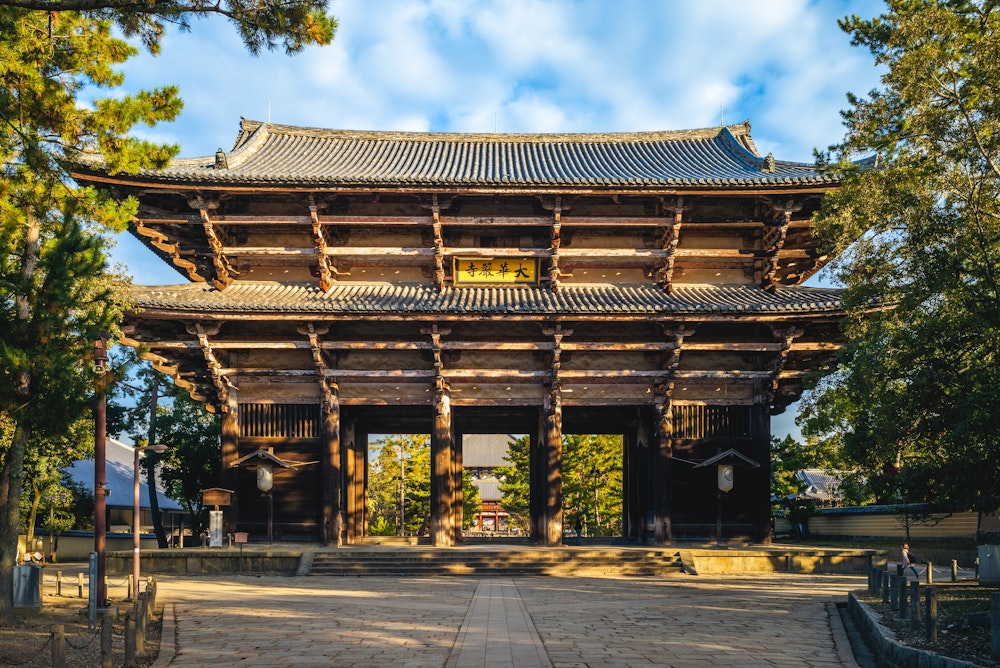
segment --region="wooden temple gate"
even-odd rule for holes
[[[714,456],[729,457],[737,473],[722,506],[722,538],[769,541],[769,418],[800,396],[804,374],[831,360],[843,311],[838,291],[800,286],[827,261],[809,223],[825,192],[839,184],[835,176],[756,154],[747,124],[681,132],[592,135],[469,135],[335,131],[243,121],[234,149],[208,158],[178,159],[165,170],[113,175],[96,163],[76,168],[74,178],[141,201],[132,232],[190,280],[183,285],[132,288],[137,307],[126,319],[123,342],[143,348],[148,359],[211,409],[222,411],[221,486],[237,490],[227,526],[260,537],[272,503],[277,537],[354,543],[365,536],[368,434],[421,433],[431,434],[432,542],[448,546],[461,540],[462,434],[521,433],[530,435],[531,533],[542,545],[562,542],[562,435],[574,433],[622,433],[624,442],[623,534],[642,542],[714,538],[719,514]],[[233,464],[257,461],[254,454],[289,470],[276,476],[269,498],[260,496],[253,471]]]

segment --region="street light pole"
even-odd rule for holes
[[[157,444],[156,445],[137,447],[132,448],[134,452],[133,505],[133,578],[131,596],[134,601],[138,599],[140,587],[139,583],[140,577],[140,506],[139,465],[139,456],[142,451],[162,452],[167,449],[167,445]]]
[[[102,338],[95,341],[92,357],[98,370],[95,388],[97,395],[97,402],[94,410],[95,428],[95,446],[94,489],[95,513],[94,534],[96,558],[96,580],[95,600],[91,605],[98,609],[107,608],[106,563],[106,497],[107,493],[106,484],[106,368],[108,359],[106,339]]]

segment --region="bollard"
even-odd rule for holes
[[[134,603],[134,615],[136,620],[135,639],[137,649],[140,653],[145,651],[145,635],[146,627],[145,616],[143,610],[144,604],[144,600],[141,598]]]
[[[975,574],[974,572],[975,578],[977,581],[979,578],[979,559],[977,556],[974,563]]]
[[[109,612],[105,611],[101,616],[101,637],[100,641],[101,653],[101,668],[113,668],[113,647],[112,643],[113,627],[113,621]]]
[[[958,582],[958,565],[957,560],[951,560],[951,582]]]
[[[881,582],[882,586],[882,600],[883,604],[888,604],[890,600],[889,595],[889,574],[888,570],[882,572]]]
[[[134,574],[127,574],[127,587],[128,595],[124,598],[131,599],[134,588],[133,586],[134,582]]]
[[[898,586],[900,575],[889,575],[889,603],[892,610],[898,608],[899,597]]]
[[[926,583],[929,585],[933,584],[933,562],[927,561]]]
[[[938,635],[938,618],[937,601],[935,587],[931,586],[927,588],[925,595],[925,618],[926,640],[931,643],[936,643]]]
[[[136,624],[134,612],[126,612],[125,629],[124,637],[125,641],[125,653],[124,664],[125,668],[136,668]]]
[[[918,581],[914,581],[911,585],[910,600],[910,608],[911,624],[914,629],[918,629],[920,625],[920,584]]]
[[[62,571],[57,571],[56,575],[57,583],[57,596],[62,596],[62,579],[63,575]]]
[[[991,595],[990,606],[991,636],[991,658],[995,660],[1000,659],[1000,593],[994,593]]]
[[[904,571],[904,568],[902,564],[897,564],[896,567],[897,575],[903,575]]]
[[[52,630],[51,641],[51,650],[50,652],[52,668],[65,668],[66,664],[65,648],[64,629],[64,625],[55,625]]]
[[[84,585],[83,572],[78,573],[77,583],[78,587],[78,598],[84,598]]]
[[[898,603],[898,612],[900,619],[906,620],[909,616],[908,589],[908,581],[905,575],[897,577]]]

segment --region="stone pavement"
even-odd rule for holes
[[[863,576],[770,574],[758,576],[643,578],[568,578],[546,577],[491,578],[341,577],[219,577],[159,576],[159,598],[167,606],[159,665],[180,668],[225,665],[265,667],[333,666],[492,667],[514,666],[595,667],[649,666],[750,668],[757,666],[819,667],[854,666],[839,620],[827,602],[846,600],[846,592],[867,586]]]

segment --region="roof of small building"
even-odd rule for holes
[[[464,434],[462,445],[463,467],[468,468],[492,468],[510,464],[504,458],[508,451],[510,442],[516,440],[516,436],[508,434]]]
[[[479,489],[480,500],[484,502],[498,502],[503,498],[503,494],[500,489],[501,481],[494,477],[483,477],[485,478],[474,479],[470,482]]]
[[[202,183],[208,187],[246,184],[260,187],[290,185],[349,187],[450,187],[530,189],[534,187],[650,189],[680,187],[708,188],[713,187],[741,188],[837,184],[838,176],[820,171],[812,164],[776,160],[770,155],[760,156],[751,138],[749,122],[726,126],[683,131],[569,134],[478,134],[335,130],[274,124],[243,119],[233,149],[213,156],[175,159],[164,170],[144,170],[128,180]],[[96,171],[102,171],[98,161],[90,165]]]
[[[133,447],[109,437],[106,441],[106,463],[105,468],[106,486],[109,491],[107,502],[108,507],[133,507],[134,463]],[[76,483],[93,493],[94,487],[94,470],[95,462],[92,458],[73,462],[65,470]],[[182,511],[180,504],[166,495],[163,487],[157,482],[157,502],[160,510]],[[151,508],[145,474],[140,474],[140,508]]]
[[[656,285],[567,284],[556,291],[543,287],[478,287],[437,289],[432,285],[341,283],[324,292],[314,284],[286,284],[275,282],[247,282],[237,281],[221,292],[205,282],[171,286],[133,286],[132,295],[138,308],[162,308],[197,311],[219,311],[232,314],[245,313],[376,314],[475,314],[538,315],[561,314],[585,315],[648,314],[751,314],[840,311],[842,307],[840,289],[778,286],[772,292],[755,285],[678,285],[669,294]]]

